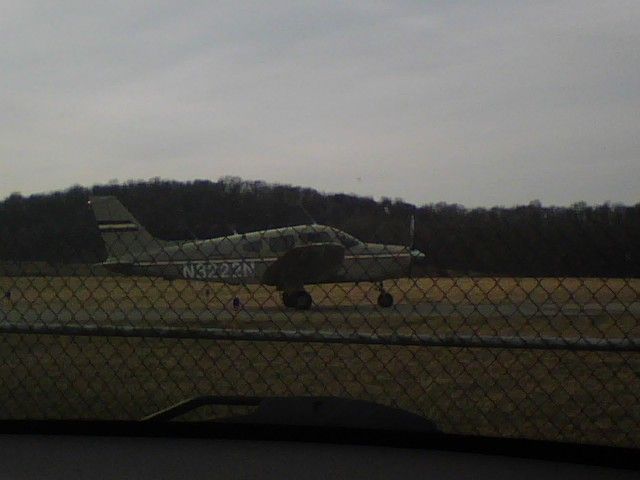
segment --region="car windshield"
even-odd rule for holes
[[[134,420],[197,422],[232,418],[270,423],[323,424],[312,416],[346,426],[381,426],[408,430],[414,427],[450,434],[640,447],[640,161],[639,88],[640,7],[555,4],[551,7],[521,1],[499,8],[486,2],[297,3],[277,8],[265,1],[242,9],[235,4],[123,3],[74,2],[70,5],[29,7],[15,1],[3,13],[0,104],[0,386],[0,420]]]

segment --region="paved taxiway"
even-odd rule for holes
[[[382,309],[370,304],[338,306],[315,306],[307,311],[297,311],[281,307],[242,307],[237,310],[222,307],[206,309],[177,308],[114,308],[107,310],[100,308],[72,310],[61,303],[33,306],[22,304],[4,304],[0,306],[0,321],[16,324],[43,323],[43,322],[108,325],[128,325],[143,324],[148,326],[164,325],[223,326],[232,320],[236,327],[257,322],[270,322],[274,324],[297,322],[333,322],[359,320],[365,323],[370,322],[377,324],[388,320],[395,325],[405,320],[407,324],[426,323],[430,320],[441,318],[474,319],[531,319],[586,318],[595,321],[605,321],[621,316],[629,316],[640,320],[640,302],[627,303],[614,302],[603,305],[592,303],[582,305],[572,304],[560,305],[553,303],[536,304],[532,302],[489,304],[462,304],[438,303],[398,304],[388,309]]]

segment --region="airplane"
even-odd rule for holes
[[[100,265],[118,273],[128,275],[221,282],[232,284],[262,284],[275,287],[282,292],[282,300],[285,306],[301,310],[309,309],[313,302],[311,295],[304,289],[305,285],[322,283],[361,282],[374,282],[379,292],[377,303],[381,308],[390,308],[394,303],[393,296],[383,288],[383,280],[410,276],[413,265],[427,257],[424,253],[412,247],[363,242],[337,228],[316,224],[291,226],[200,240],[165,241],[153,237],[115,196],[92,196],[88,202],[94,213],[108,256]],[[410,232],[413,238],[414,222],[412,217]]]

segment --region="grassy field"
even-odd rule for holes
[[[71,309],[95,305],[106,308],[124,304],[138,307],[151,306],[162,308],[190,305],[195,308],[227,306],[235,294],[242,296],[247,306],[266,307],[280,305],[280,298],[272,288],[255,285],[248,286],[248,291],[241,287],[209,282],[199,282],[184,280],[169,281],[145,277],[0,277],[0,288],[4,291],[11,289],[17,298],[32,305],[57,301],[63,302]],[[640,300],[640,279],[554,278],[430,278],[388,280],[386,285],[398,302],[447,302],[453,304],[471,304],[511,302],[520,303],[528,300],[538,304],[548,302],[582,305],[590,303],[606,304],[615,301],[628,303]],[[346,283],[310,286],[309,290],[320,305],[351,305],[375,301],[377,293],[370,284]]]
[[[433,419],[444,431],[551,439],[633,446],[640,446],[640,354],[482,349],[431,348],[217,341],[24,335],[0,336],[0,409],[2,418],[137,418],[196,394],[333,395],[371,400],[408,409]],[[176,311],[178,320],[193,311],[193,326],[213,324],[235,328],[258,325],[355,329],[383,329],[431,332],[582,335],[611,337],[640,336],[636,311],[626,307],[615,313],[588,310],[592,304],[628,307],[639,300],[640,281],[612,279],[438,279],[401,280],[388,284],[403,310],[384,312],[369,306],[376,294],[369,285],[321,285],[310,289],[318,306],[313,312],[282,313],[276,292],[259,286],[248,291],[217,284],[159,281],[131,278],[32,278],[0,278],[0,289],[13,293],[0,304],[4,312],[102,311],[107,318],[115,313],[139,310]],[[468,306],[532,303],[534,314],[488,315]],[[410,308],[418,304],[468,308],[463,312],[425,317]],[[535,305],[574,305],[576,314],[539,315]],[[239,316],[228,307],[237,290],[249,314]],[[217,315],[200,317],[202,311],[214,311]]]

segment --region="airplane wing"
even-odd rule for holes
[[[262,279],[263,283],[283,287],[288,285],[299,286],[310,283],[321,283],[336,274],[344,259],[345,248],[341,244],[325,243],[295,247],[285,253],[266,269]]]

